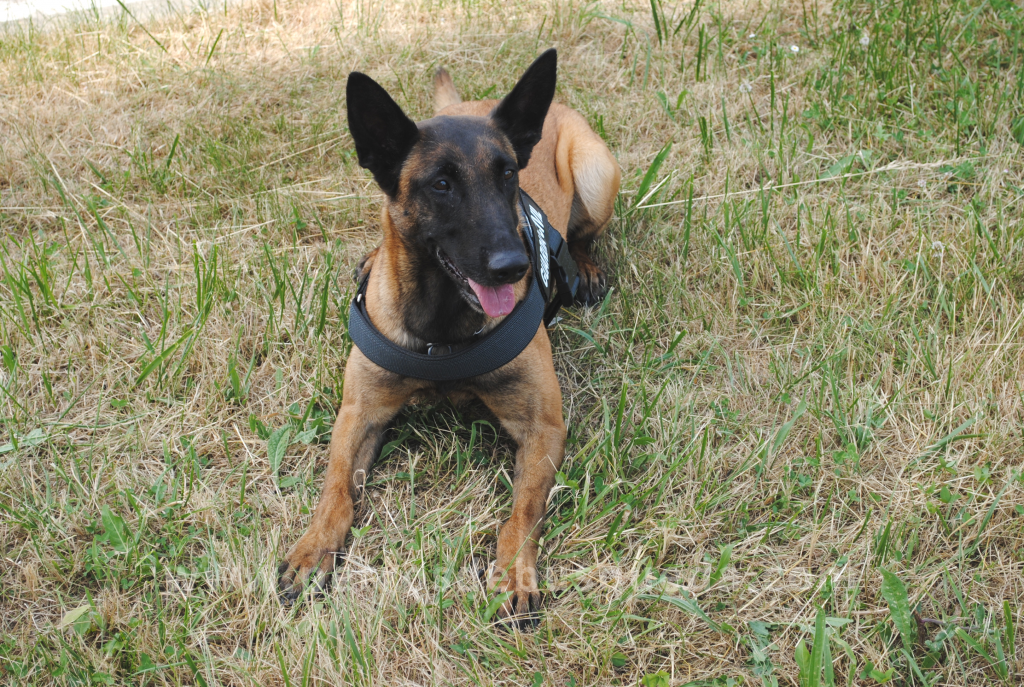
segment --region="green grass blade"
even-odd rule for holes
[[[1003,618],[1004,624],[1003,635],[1006,646],[1007,655],[1012,659],[1016,656],[1015,639],[1015,626],[1012,609],[1008,600],[1004,600],[1003,605]]]
[[[730,544],[723,547],[720,554],[719,560],[715,568],[712,572],[709,578],[709,587],[712,587],[720,581],[724,572],[730,561],[733,545]]]
[[[825,618],[825,613],[821,608],[816,613],[814,639],[808,662],[807,687],[819,687],[821,679],[821,671],[824,649],[827,642]]]
[[[634,202],[630,210],[634,210],[648,200],[648,193],[660,169],[668,155],[672,147],[672,141],[668,141],[660,150],[656,155],[641,181],[634,198]]]
[[[162,351],[157,357],[144,367],[134,382],[133,388],[136,388],[156,370],[161,367],[166,360],[173,355],[180,345],[193,333],[189,331],[184,334],[176,341]]]

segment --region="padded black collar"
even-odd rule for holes
[[[380,367],[403,376],[437,382],[452,382],[479,376],[493,371],[509,363],[523,351],[534,337],[541,322],[550,323],[560,307],[571,303],[579,283],[578,271],[560,234],[550,225],[545,214],[525,192],[520,189],[520,203],[533,269],[533,274],[526,298],[517,304],[511,313],[491,331],[471,341],[454,344],[428,343],[428,353],[421,353],[401,347],[385,337],[371,322],[366,309],[366,290],[370,273],[365,274],[350,308],[349,334],[355,344],[365,356]]]

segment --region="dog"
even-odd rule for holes
[[[360,165],[369,170],[385,196],[382,216],[383,242],[360,263],[356,273],[367,279],[364,306],[377,330],[398,346],[423,353],[432,342],[462,342],[492,330],[525,296],[533,276],[518,202],[520,186],[546,211],[550,223],[566,241],[580,274],[577,303],[598,303],[608,291],[605,273],[591,257],[591,246],[610,219],[620,182],[620,169],[613,155],[580,114],[553,101],[558,58],[553,48],[539,56],[504,99],[463,103],[447,71],[440,67],[435,77],[435,117],[414,124],[382,87],[366,75],[353,71],[347,82],[348,121]],[[384,430],[404,405],[411,400],[480,399],[517,443],[511,516],[498,532],[496,557],[486,581],[490,594],[508,593],[496,617],[517,624],[535,618],[541,602],[537,572],[538,542],[547,499],[563,457],[566,433],[561,394],[546,329],[542,322],[527,347],[512,361],[487,374],[455,382],[430,382],[402,376],[379,367],[354,346],[346,364],[342,405],[333,428],[323,492],[308,529],[290,549],[279,568],[278,589],[283,601],[295,601],[306,586],[323,591],[344,546],[369,468],[380,451]]]

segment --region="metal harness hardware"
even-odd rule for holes
[[[436,382],[459,381],[491,372],[510,362],[522,352],[534,337],[541,320],[548,326],[562,306],[571,304],[579,285],[578,270],[561,235],[551,226],[542,210],[524,191],[520,190],[520,204],[533,270],[530,286],[526,298],[518,303],[510,314],[490,332],[470,341],[452,344],[430,343],[426,354],[403,348],[388,339],[372,324],[366,311],[365,294],[370,273],[364,277],[350,306],[349,333],[354,343],[367,358],[382,368],[404,376]],[[437,353],[447,348],[448,353]]]

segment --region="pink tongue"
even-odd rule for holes
[[[471,279],[466,279],[477,296],[484,311],[489,317],[498,317],[508,315],[515,308],[515,296],[512,284],[507,284],[496,287],[485,286],[477,283]]]

